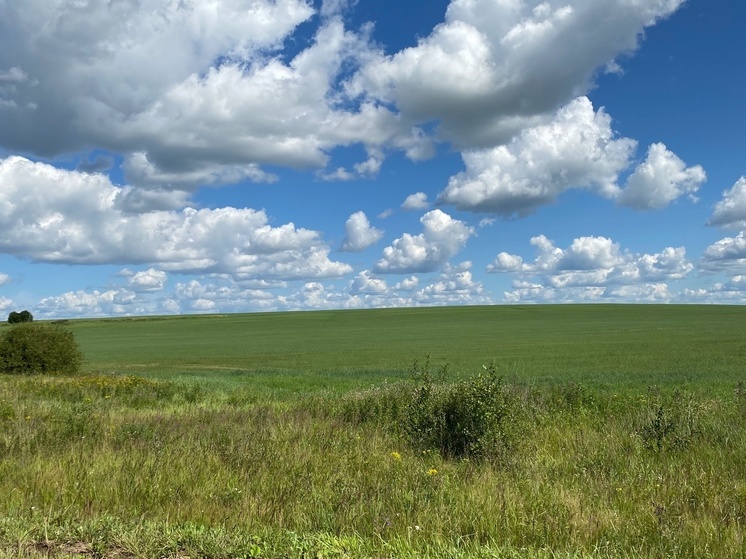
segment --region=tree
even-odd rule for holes
[[[73,374],[78,372],[82,363],[83,356],[72,332],[58,326],[24,323],[20,323],[5,331],[0,339],[0,372],[12,374]]]
[[[12,324],[27,323],[33,321],[33,316],[28,310],[24,310],[20,312],[21,313],[13,311],[9,314],[8,318],[8,322]]]

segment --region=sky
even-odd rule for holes
[[[0,0],[0,313],[29,309],[36,319],[417,306],[550,303],[746,303],[746,33],[746,4],[741,0],[322,0]]]

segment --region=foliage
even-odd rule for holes
[[[692,395],[682,390],[676,390],[670,395],[661,395],[658,389],[652,389],[652,409],[648,412],[646,420],[638,430],[638,434],[646,448],[659,452],[684,449],[689,446],[699,437],[703,435],[701,421],[702,412],[701,408]]]
[[[78,372],[82,363],[83,357],[73,333],[67,330],[51,325],[27,324],[16,325],[4,332],[0,340],[0,372],[12,374],[73,374]]]
[[[219,371],[213,383],[206,379],[192,404],[189,382],[165,383],[131,375],[0,376],[0,493],[4,498],[0,518],[0,557],[176,557],[289,559],[314,557],[399,558],[630,559],[740,557],[746,528],[746,484],[743,479],[746,429],[737,401],[708,392],[663,389],[619,394],[614,385],[603,391],[569,383],[526,387],[500,382],[500,393],[537,420],[528,424],[522,414],[517,424],[526,434],[508,469],[493,460],[446,459],[437,452],[413,451],[387,423],[400,416],[415,387],[400,385],[367,390],[358,403],[382,401],[371,416],[347,415],[338,395],[314,393],[289,400],[230,402]],[[688,443],[671,452],[650,452],[636,429],[654,419],[660,406]],[[434,392],[454,386],[441,384],[436,373],[431,380]],[[664,431],[664,447],[674,434]]]
[[[33,322],[33,316],[28,310],[24,310],[20,312],[13,311],[9,314],[8,319],[8,323],[13,324],[25,323],[29,322]]]
[[[516,431],[512,428],[517,416],[517,402],[506,389],[494,366],[486,367],[484,372],[468,379],[449,384],[435,384],[430,371],[428,358],[422,367],[415,362],[412,373],[415,383],[411,402],[404,412],[403,430],[414,447],[423,450],[435,450],[445,458],[488,458],[506,459],[516,441]],[[441,376],[445,376],[445,371],[441,371]]]

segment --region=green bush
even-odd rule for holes
[[[21,313],[13,311],[9,314],[8,321],[11,324],[25,323],[29,322],[33,322],[33,316],[28,310],[24,310],[20,312]]]
[[[56,326],[24,323],[14,326],[5,332],[0,339],[0,372],[12,374],[73,374],[78,372],[82,363],[82,355],[72,332]]]
[[[493,367],[486,368],[485,372],[468,379],[449,384],[434,384],[427,361],[423,369],[416,364],[413,371],[416,384],[412,398],[404,413],[403,430],[413,446],[417,449],[438,451],[444,458],[485,458],[505,461],[514,448],[518,432],[515,426],[517,415],[517,401],[507,389]]]

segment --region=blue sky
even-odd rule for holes
[[[745,4],[739,0],[551,0],[410,0],[394,3],[365,0],[158,0],[151,3],[51,0],[0,4],[0,312],[27,309],[40,318],[437,305],[589,302],[651,302],[742,304],[746,302],[746,172],[743,127],[746,122]]]

